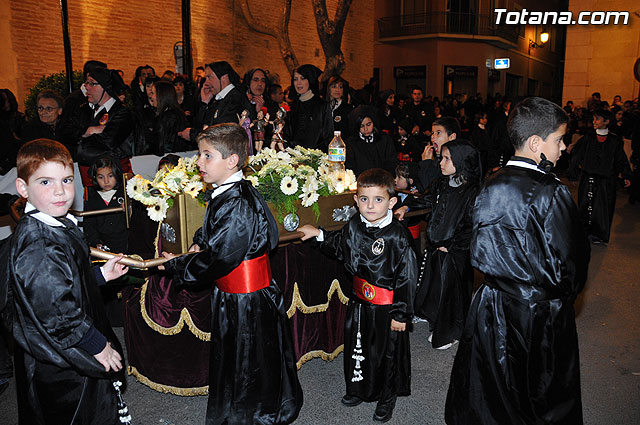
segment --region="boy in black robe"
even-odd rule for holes
[[[578,169],[581,173],[578,194],[578,205],[580,213],[580,218],[592,242],[597,244],[609,242],[610,230],[615,208],[618,175],[622,174],[625,188],[630,186],[632,177],[631,169],[624,148],[623,140],[617,135],[610,132],[608,128],[612,114],[607,110],[600,110],[593,113],[593,131],[588,133],[578,141],[572,152],[570,175],[576,176]]]
[[[324,252],[344,262],[347,271],[353,275],[353,290],[349,304],[345,323],[344,370],[346,385],[346,393],[341,402],[348,406],[355,406],[364,401],[378,401],[373,420],[385,422],[391,419],[397,396],[406,396],[410,394],[410,351],[407,327],[412,318],[417,269],[416,257],[412,245],[412,238],[407,228],[393,217],[392,209],[397,200],[394,195],[394,178],[382,169],[371,169],[359,175],[357,193],[354,197],[360,213],[352,218],[340,231],[324,232],[310,225],[303,226],[298,230],[304,233],[303,240],[315,237],[321,241],[321,247]]]
[[[164,266],[177,280],[186,286],[195,288],[215,284],[212,296],[212,322],[209,379],[209,397],[205,424],[288,424],[296,419],[302,404],[302,390],[298,380],[292,337],[283,303],[283,296],[271,276],[268,253],[278,245],[278,232],[276,223],[263,199],[248,181],[243,180],[242,169],[248,157],[248,137],[246,131],[237,124],[219,124],[208,128],[198,135],[200,156],[197,163],[204,181],[216,185],[206,210],[203,227],[197,231],[191,249],[195,254],[177,257],[173,254],[163,253],[169,260]]]
[[[13,309],[11,330],[16,343],[15,360],[20,424],[113,424],[119,422],[118,391],[112,381],[123,380],[121,347],[106,317],[97,285],[122,276],[129,268],[116,263],[123,257],[117,257],[109,261],[101,268],[92,269],[87,245],[73,217],[67,214],[74,200],[73,163],[68,150],[60,143],[45,139],[38,139],[24,145],[18,153],[16,186],[19,194],[27,200],[25,211],[11,238],[8,266],[1,271],[8,276],[0,276],[2,283],[8,279],[13,299],[9,307]]]
[[[560,107],[544,99],[534,97],[526,99],[518,105],[509,117],[508,129],[516,154],[503,168],[491,176],[477,197],[473,211],[473,231],[470,248],[472,265],[485,274],[485,282],[474,295],[453,367],[445,411],[447,424],[582,424],[582,414],[578,344],[573,303],[586,281],[590,250],[586,235],[579,222],[577,209],[567,188],[550,171],[565,148],[562,140],[569,120]]]

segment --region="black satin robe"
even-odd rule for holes
[[[320,246],[323,252],[343,262],[347,271],[379,287],[394,291],[392,305],[374,305],[351,294],[345,323],[344,368],[347,395],[356,396],[366,401],[386,400],[393,395],[405,396],[410,394],[411,363],[410,359],[409,329],[403,332],[390,331],[391,319],[410,325],[413,314],[413,302],[416,282],[417,268],[415,253],[412,247],[412,237],[407,228],[394,218],[391,224],[382,228],[365,226],[358,213],[339,231],[326,232]],[[358,365],[353,356],[359,338],[361,343],[363,360],[359,364],[363,379],[359,381],[352,380]],[[380,239],[384,241],[384,251],[376,255],[372,249],[374,242]]]
[[[297,417],[303,401],[302,390],[298,380],[293,342],[280,290],[274,281],[267,287],[248,294],[225,293],[214,286],[212,298],[211,352],[209,378],[209,396],[206,419],[206,424],[284,424],[293,422]],[[211,200],[207,207],[203,226],[193,239],[202,248],[199,253],[174,259],[166,263],[166,269],[186,286],[197,287],[214,284],[215,280],[228,274],[243,261],[259,257],[274,247],[278,240],[276,223],[263,200],[249,182],[242,180]]]
[[[128,252],[127,244],[129,236],[129,231],[126,224],[126,217],[120,212],[84,217],[82,224],[85,237],[90,246],[96,247],[99,243],[107,246],[111,252],[118,253],[124,253]],[[85,196],[84,211],[93,211],[108,208],[112,208],[121,207],[124,201],[124,189],[121,185],[115,192],[107,205],[94,187],[89,187],[85,189]]]
[[[77,346],[92,325],[105,336],[112,346],[122,355],[123,351],[107,319],[89,258],[88,246],[77,226],[63,227],[50,226],[26,214],[19,222],[11,240],[9,270],[14,312],[12,332],[17,344],[15,356],[20,424],[99,424],[112,425],[118,423],[117,398],[111,381],[117,379],[124,382],[124,368],[119,372],[105,372],[104,368],[93,356]]]
[[[476,196],[479,190],[479,183],[475,181],[468,182],[458,187],[450,187],[448,176],[443,176],[436,181],[424,199],[425,207],[431,207],[432,211],[426,229],[426,245],[420,269],[419,286],[416,293],[415,306],[415,315],[428,320],[432,331],[432,347],[440,347],[460,338],[471,299],[473,280],[473,272],[469,254],[472,226],[471,214]],[[438,247],[445,247],[449,252],[440,251]]]
[[[286,124],[284,132],[286,141],[293,146],[299,145],[308,148],[317,149],[327,152],[328,146],[332,139],[334,130],[332,113],[329,105],[316,95],[308,100],[303,102],[298,99],[292,104],[290,113],[286,116]]]
[[[478,195],[473,212],[473,234],[471,244],[471,264],[485,274],[485,282],[474,295],[453,367],[444,418],[448,424],[582,424],[582,413],[578,345],[573,302],[585,284],[591,249],[579,221],[577,209],[567,188],[551,174],[512,165],[508,165],[492,176]]]
[[[610,133],[604,142],[599,142],[594,132],[590,132],[578,141],[572,153],[570,174],[575,175],[578,169],[582,172],[578,192],[578,204],[581,220],[588,233],[605,242],[609,242],[610,234],[610,229],[615,209],[617,182],[618,175],[622,174],[623,178],[631,180],[632,174],[624,148],[623,141],[617,135]]]

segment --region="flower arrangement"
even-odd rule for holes
[[[264,149],[254,156],[249,157],[249,163],[245,170],[245,178],[255,187],[265,200],[274,204],[278,211],[278,219],[281,223],[285,215],[296,212],[296,201],[301,200],[302,207],[312,207],[317,220],[320,214],[320,209],[317,203],[320,196],[328,196],[341,193],[347,189],[354,190],[356,182],[355,174],[350,169],[343,173],[331,173],[326,153],[319,150],[298,146],[277,152],[269,148]]]
[[[167,210],[173,206],[173,199],[177,194],[185,193],[198,200],[204,206],[204,185],[196,165],[197,155],[189,158],[180,158],[177,166],[167,165],[158,170],[152,182],[137,174],[128,181],[126,189],[129,196],[147,206],[147,214],[153,220],[159,222],[165,220]]]

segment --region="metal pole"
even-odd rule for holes
[[[71,51],[69,34],[68,25],[68,17],[67,0],[60,0],[61,14],[62,28],[65,59],[66,74],[67,78],[68,88],[69,93],[72,93],[74,89],[73,84],[73,72]]]
[[[193,79],[193,67],[191,45],[191,23],[190,0],[182,0],[182,33],[183,55],[183,71],[189,79]]]

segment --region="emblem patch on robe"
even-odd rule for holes
[[[378,255],[382,254],[384,250],[385,243],[383,238],[377,238],[372,245],[372,250],[373,254]]]
[[[109,117],[108,113],[106,113],[100,117],[99,122],[100,125],[106,125],[106,124],[108,121]]]
[[[335,122],[341,122],[341,116],[335,116],[334,119]]]
[[[216,110],[214,114],[214,117],[212,118],[217,119],[218,114],[218,110]]]
[[[369,301],[373,300],[375,297],[375,289],[372,285],[367,282],[362,285],[362,293],[365,298]]]
[[[424,118],[426,116],[426,112],[425,111],[421,111],[421,114]]]

